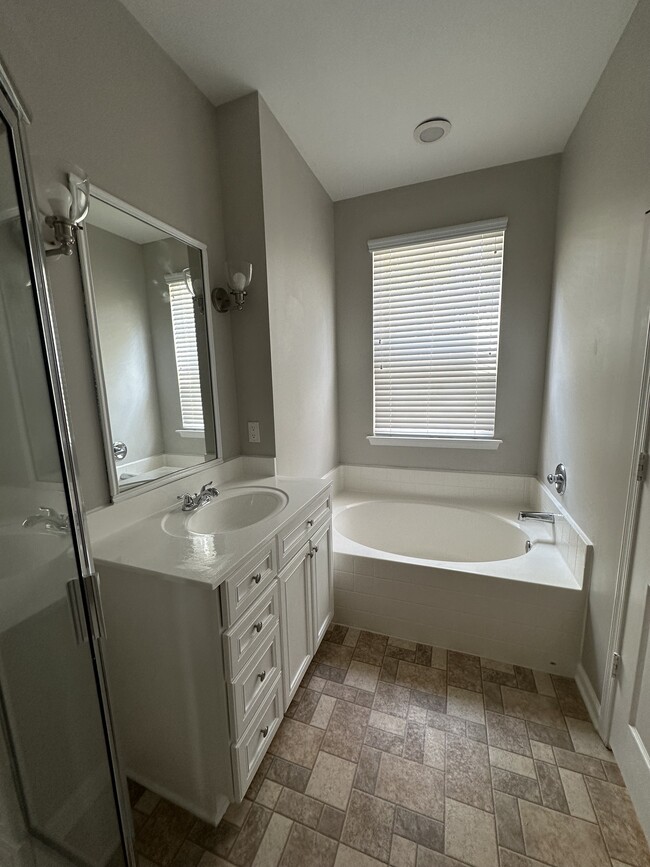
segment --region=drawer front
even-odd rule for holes
[[[257,654],[254,655],[235,680],[229,686],[231,701],[231,715],[235,737],[238,738],[246,729],[255,713],[268,695],[276,678],[281,672],[281,654],[279,632],[279,626],[276,626],[271,635]]]
[[[276,682],[273,686],[271,694],[263,705],[238,743],[232,746],[235,799],[241,801],[258,767],[282,720],[281,680],[279,675]]]
[[[330,488],[315,504],[302,511],[297,518],[288,525],[279,535],[279,555],[280,567],[287,563],[306,541],[318,526],[331,517],[332,503]]]
[[[270,543],[260,551],[222,585],[222,597],[223,601],[225,625],[230,627],[243,613],[267,588],[276,576],[274,543]]]
[[[278,584],[275,579],[266,591],[250,608],[224,636],[224,657],[227,679],[232,680],[237,676],[249,659],[253,656],[266,640],[279,620],[279,599]]]

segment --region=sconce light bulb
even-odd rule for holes
[[[232,287],[234,291],[238,292],[242,292],[246,287],[247,283],[247,279],[245,275],[240,272],[235,272],[232,277]]]

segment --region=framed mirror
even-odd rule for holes
[[[160,485],[172,475],[180,476],[207,462],[220,461],[221,452],[212,327],[206,246],[95,187],[91,187],[89,212],[78,241],[104,445],[112,500]]]

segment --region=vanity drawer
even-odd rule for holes
[[[316,503],[311,505],[304,510],[289,524],[283,530],[279,535],[279,563],[281,567],[290,560],[320,524],[331,517],[332,506],[331,487]]]
[[[223,637],[226,675],[229,680],[235,679],[248,660],[267,639],[279,619],[279,590],[277,581],[275,579],[268,589],[230,629]]]
[[[279,628],[277,624],[270,636],[259,651],[250,660],[234,681],[229,685],[231,717],[234,732],[236,738],[243,733],[257,709],[267,695],[272,684],[281,671],[281,661]]]
[[[282,703],[282,686],[279,674],[269,697],[263,704],[239,742],[232,747],[233,767],[235,797],[237,801],[241,801],[257,769],[283,718]]]
[[[276,576],[276,569],[274,543],[271,542],[247,561],[245,565],[226,581],[222,586],[222,596],[225,625],[230,627],[243,613],[267,588]]]

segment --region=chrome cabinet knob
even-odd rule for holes
[[[267,724],[263,729],[259,730],[263,738],[267,738],[269,731],[269,727]]]
[[[315,522],[311,519],[306,520],[306,524],[308,527],[312,527],[314,523]]]
[[[258,621],[260,622],[255,623],[253,629],[258,633],[260,633],[263,627],[263,621]]]
[[[258,573],[252,576],[252,580],[256,585],[260,583],[262,577],[261,573]]]
[[[313,546],[312,551],[314,554],[318,552],[319,548],[318,546]]]
[[[265,680],[266,676],[266,670],[263,670],[262,672],[258,674],[258,677],[261,682],[262,682]]]

